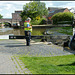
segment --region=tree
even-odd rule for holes
[[[45,3],[38,1],[32,1],[34,2],[25,3],[27,4],[23,6],[23,11],[20,16],[21,16],[22,20],[24,21],[27,17],[31,17],[32,19],[32,20],[36,18],[38,16],[42,17],[43,16],[47,16],[48,15],[48,11],[45,5]]]
[[[0,19],[4,18],[3,17],[0,13]]]

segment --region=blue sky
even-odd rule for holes
[[[23,10],[23,5],[26,5],[24,4],[31,2],[29,1],[0,1],[0,13],[3,17],[4,18],[12,18],[12,15],[10,14],[14,13],[15,10]],[[40,2],[45,2],[46,4],[47,9],[49,7],[57,7],[70,8],[68,9],[72,8],[75,8],[75,1],[42,1]]]

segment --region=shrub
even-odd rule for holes
[[[39,25],[40,24],[40,20],[34,20],[30,23],[33,25]]]
[[[62,12],[64,13],[61,12],[59,13],[54,14],[52,18],[50,19],[53,20],[53,24],[59,24],[57,23],[64,24],[71,24],[72,22],[72,15],[74,19],[74,14],[70,12]],[[68,22],[63,22],[66,21]]]
[[[42,18],[38,20],[33,19],[31,23],[33,25],[39,25],[46,24],[46,22],[47,22],[45,18]]]
[[[40,24],[47,24],[47,22],[46,18],[41,18],[40,20]]]

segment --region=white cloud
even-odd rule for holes
[[[12,15],[8,13],[6,14],[5,15],[3,18],[11,18],[12,16]]]
[[[12,8],[12,4],[6,4],[6,5],[5,9],[8,10],[10,10]]]
[[[53,6],[53,2],[51,1],[41,1],[39,2],[44,2],[46,4],[46,8],[51,7]]]
[[[49,7],[50,7],[54,6],[53,5],[52,1],[48,2],[46,4],[47,9]]]
[[[73,7],[75,8],[75,1],[71,1],[66,4],[62,5],[59,6],[62,7],[70,9]]]
[[[13,16],[10,14],[14,13],[15,10],[23,10],[23,5],[26,5],[24,4],[31,2],[29,1],[0,1],[0,14],[1,14],[6,18],[11,18]],[[50,7],[60,7],[69,8],[69,9],[73,7],[75,7],[75,1],[67,1],[69,2],[65,1],[42,1],[40,2],[45,2],[47,8]],[[66,3],[65,4],[65,2],[66,2]]]
[[[29,1],[0,1],[1,4],[0,5],[5,4],[23,4],[21,5],[31,2]]]
[[[51,6],[53,6],[53,3],[48,4]]]
[[[2,10],[3,9],[0,9],[0,13]]]
[[[69,8],[75,7],[75,1],[42,1],[46,3],[46,7],[48,8],[49,7],[58,7],[67,8],[71,9]]]
[[[4,18],[11,18],[12,15],[11,14],[15,12],[13,11],[19,10],[23,10],[23,5],[26,5],[24,4],[31,2],[29,1],[0,1],[0,14],[3,15]],[[10,14],[10,15],[9,16],[9,14]]]

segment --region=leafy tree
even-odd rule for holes
[[[38,16],[42,17],[43,16],[47,16],[48,15],[48,11],[45,5],[45,3],[38,1],[32,1],[34,2],[25,3],[27,4],[23,6],[23,11],[20,16],[21,16],[23,21],[28,17],[31,17],[32,19],[32,20]]]
[[[71,24],[72,22],[72,15],[74,19],[74,14],[70,12],[62,12],[64,13],[60,12],[55,14],[54,14],[51,19],[52,21],[53,19],[53,24],[59,24],[57,23],[62,21],[62,25],[64,22],[65,21],[69,21],[67,22],[64,24],[68,23],[66,24]]]
[[[4,18],[3,17],[0,13],[0,19]]]

